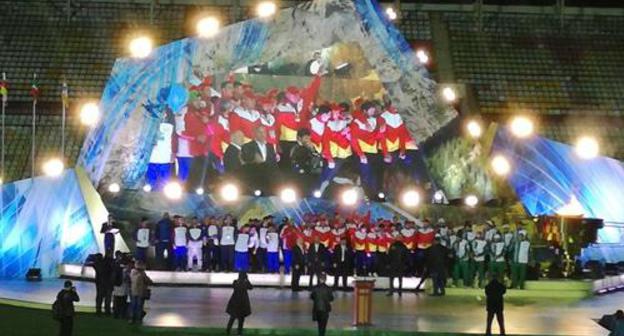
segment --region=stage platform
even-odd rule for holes
[[[474,297],[462,296],[432,297],[425,294],[404,293],[400,298],[397,294],[389,298],[382,292],[374,292],[373,297],[373,327],[366,329],[375,334],[387,331],[482,334],[485,320],[485,311],[483,294]],[[606,331],[591,320],[619,309],[624,301],[624,293],[618,292],[575,301],[514,297],[507,297],[505,309],[507,330],[509,335],[607,335]],[[144,324],[151,327],[222,328],[227,320],[224,310],[232,291],[228,288],[188,287],[155,287],[152,292],[152,300],[147,303],[148,314]],[[292,293],[289,289],[256,288],[250,292],[253,314],[245,321],[248,328],[272,330],[292,330],[311,329],[315,327],[310,315],[311,305],[308,292]],[[21,280],[0,281],[0,303],[48,309],[58,291],[62,286],[62,278],[35,283]],[[353,330],[351,324],[353,295],[349,292],[337,292],[329,325],[330,329],[348,331]],[[77,308],[82,311],[92,311],[95,297],[95,287],[92,282],[76,281],[76,286],[81,298]]]
[[[543,298],[573,300],[579,300],[591,296],[602,287],[591,281],[557,280],[541,280],[539,281],[528,281],[525,290],[508,290],[508,297],[527,298]],[[218,287],[229,287],[237,277],[237,273],[180,272],[146,271],[157,286]],[[259,274],[249,273],[249,279],[257,287],[282,288],[289,287],[291,282],[291,276],[282,274]],[[93,268],[80,265],[63,264],[59,268],[59,273],[61,277],[81,280],[92,281],[95,275]],[[475,288],[459,288],[447,287],[447,296],[465,296],[473,298],[483,293],[483,289]],[[414,291],[421,278],[412,277],[405,277],[402,285],[406,291]],[[375,279],[375,290],[388,290],[390,280],[386,277],[371,277],[368,279]],[[307,287],[309,283],[309,276],[302,276],[299,283],[303,287]],[[426,281],[423,287],[427,294],[431,292],[430,281]],[[333,285],[334,277],[330,275],[327,281],[329,285]],[[349,276],[348,285],[350,286],[355,278]],[[610,283],[606,280],[602,280],[598,283]]]

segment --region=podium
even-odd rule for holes
[[[364,326],[372,326],[372,297],[375,280],[363,278],[357,279],[357,277],[354,281],[353,325],[357,327]]]

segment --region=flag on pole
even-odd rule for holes
[[[69,107],[69,99],[68,86],[66,82],[63,82],[62,87],[61,95],[63,107],[66,109]]]
[[[2,80],[0,80],[0,91],[1,101],[4,103],[6,103],[8,99],[8,85],[6,81],[6,73],[3,72],[2,76]]]
[[[34,74],[32,84],[31,82],[31,87],[30,94],[33,98],[33,99],[35,102],[40,94],[40,92],[38,84],[37,76],[38,75]]]

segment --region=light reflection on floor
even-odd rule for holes
[[[391,330],[481,333],[485,322],[484,302],[474,297],[449,297],[441,298],[409,293],[402,296],[387,297],[381,292],[375,292],[374,297],[374,328]],[[606,331],[590,319],[621,309],[624,302],[624,292],[587,299],[579,302],[526,299],[516,299],[506,302],[506,325],[508,334],[591,335],[608,335]],[[228,320],[224,310],[232,290],[224,288],[204,288],[160,287],[152,289],[152,299],[147,305],[149,312],[144,323],[154,326],[187,327],[223,327]],[[286,289],[255,289],[250,292],[253,315],[246,320],[246,326],[258,328],[315,328],[310,315],[311,305],[308,292],[292,293]],[[62,284],[61,279],[39,283],[28,283],[24,281],[0,281],[0,298],[20,299],[28,301],[51,303]],[[329,325],[333,329],[351,329],[352,294],[339,292],[336,296]],[[76,283],[82,299],[80,305],[94,305],[94,285],[90,283]]]

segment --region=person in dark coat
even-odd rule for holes
[[[313,279],[316,275],[317,279],[317,284],[319,274],[323,273],[325,268],[325,263],[327,251],[326,247],[320,242],[320,238],[318,235],[314,237],[314,243],[309,246],[307,256],[308,268],[308,272],[310,276],[309,281],[309,288],[312,288],[313,283]]]
[[[433,283],[433,296],[445,296],[445,288],[447,276],[447,268],[446,263],[448,259],[449,250],[444,245],[440,244],[441,236],[437,233],[432,245],[428,250],[426,257],[427,267]]]
[[[74,302],[79,302],[80,300],[75,288],[71,281],[67,280],[64,284],[64,288],[57,294],[57,300],[60,304],[61,310],[61,315],[59,321],[59,336],[71,336],[73,331],[73,321],[75,313]]]
[[[500,274],[496,274],[491,275],[492,279],[485,288],[486,299],[487,321],[485,336],[491,336],[491,327],[494,316],[496,316],[500,331],[500,335],[505,335],[504,320],[503,307],[504,309],[504,296],[506,292],[506,286],[499,281]]]
[[[226,330],[227,335],[230,335],[233,324],[236,319],[238,321],[237,335],[242,335],[242,332],[245,318],[251,315],[251,310],[249,297],[248,293],[253,287],[249,281],[245,272],[239,272],[238,279],[233,282],[233,293],[227,305],[226,312],[230,316]]]
[[[298,238],[295,245],[292,249],[292,263],[291,267],[292,271],[291,286],[292,291],[296,292],[301,290],[299,284],[301,275],[305,272],[305,254],[303,242],[302,238]]]
[[[99,253],[95,255],[94,260],[87,262],[87,266],[93,267],[95,271],[96,297],[96,314],[102,314],[102,305],[104,302],[104,311],[106,315],[111,315],[111,309],[112,293],[114,285],[115,271],[114,273],[115,267],[113,258],[108,255],[104,257]]]
[[[353,271],[353,264],[354,254],[352,250],[347,243],[346,238],[342,237],[339,244],[334,248],[334,252],[332,256],[332,261],[335,274],[334,275],[334,289],[337,289],[341,278],[342,279],[342,283],[341,290],[347,290],[347,280],[348,276],[352,275]]]
[[[331,303],[334,298],[332,290],[329,286],[326,285],[326,274],[322,273],[317,277],[319,282],[312,290],[310,297],[313,302],[313,312],[312,310],[313,321],[317,321],[319,336],[324,336],[331,309]]]
[[[402,286],[403,278],[405,271],[405,265],[407,264],[408,256],[408,251],[404,243],[400,240],[398,235],[395,235],[393,243],[390,246],[388,252],[388,257],[389,267],[388,271],[389,279],[389,290],[387,294],[388,296],[392,295],[396,291],[401,297],[402,293]],[[394,287],[394,279],[398,277],[399,284],[397,292]]]
[[[264,127],[257,127],[254,131],[254,140],[243,145],[241,149],[241,154],[244,165],[243,168],[246,183],[250,189],[270,190],[272,183],[279,180],[277,165],[277,155],[274,146],[268,143],[266,137],[266,131]],[[269,175],[273,179],[267,179]]]
[[[242,163],[242,156],[241,149],[243,144],[244,138],[242,131],[236,131],[231,134],[231,142],[224,153],[224,159],[223,157],[225,173],[231,176],[238,177],[241,171]]]

